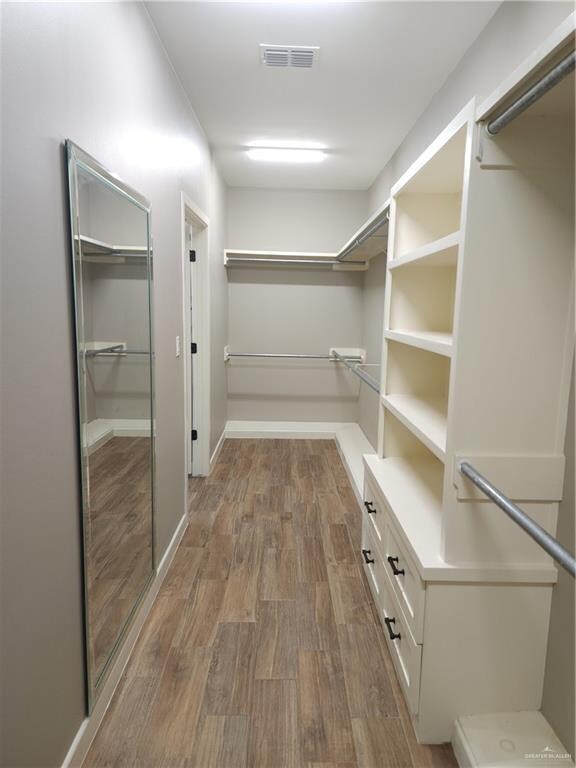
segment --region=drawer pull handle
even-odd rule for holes
[[[371,564],[375,562],[375,560],[374,559],[370,557],[371,553],[371,550],[363,549],[362,548],[362,553],[366,564]]]
[[[376,514],[377,510],[373,507],[373,503],[368,501],[364,501],[364,504],[369,515],[370,514]]]
[[[392,628],[392,625],[395,625],[395,618],[385,618],[384,621],[386,625],[389,635],[390,639],[393,641],[401,638],[401,633],[395,633]]]
[[[396,565],[399,561],[398,557],[387,556],[387,560],[391,567],[393,575],[397,576],[401,575],[405,575],[405,569],[398,569]]]

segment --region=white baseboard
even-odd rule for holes
[[[218,441],[210,459],[210,467],[209,469],[210,473],[213,471],[214,467],[218,460],[219,455],[222,449],[223,444],[226,437],[226,429],[224,429]]]
[[[363,454],[375,454],[374,449],[357,423],[347,422],[276,422],[254,421],[227,421],[224,434],[226,438],[233,439],[251,438],[268,439],[335,439],[357,499],[361,503],[363,496],[364,468],[362,458]]]
[[[63,763],[61,768],[80,768],[107,710],[130,657],[143,626],[149,614],[175,553],[188,525],[188,515],[184,514],[160,563],[157,568],[155,576],[133,620],[122,645],[101,690],[92,712],[82,723],[75,737]]]
[[[150,419],[99,419],[93,420],[86,425],[85,435],[88,455],[93,453],[107,442],[114,437],[148,437],[150,434]]]

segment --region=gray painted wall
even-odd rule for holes
[[[163,51],[145,9],[137,3],[6,3],[2,4],[2,183],[9,194],[2,197],[2,544],[1,764],[8,766],[59,766],[84,717],[84,697],[76,422],[67,192],[62,143],[68,136],[151,200],[155,259],[155,317],[157,440],[156,552],[161,557],[184,511],[183,357],[175,359],[174,336],[181,334],[180,193],[182,189],[211,216],[215,259],[221,259],[223,196],[204,136]],[[212,409],[216,426],[225,421],[226,403],[222,385],[212,388]],[[225,334],[225,315],[221,305],[213,307],[212,332],[220,341]],[[222,268],[212,269],[212,294],[223,296]],[[214,355],[213,382],[224,374],[220,348]]]
[[[576,679],[575,660],[575,581],[564,571],[560,569],[558,582],[554,589],[553,595],[542,710],[544,714],[555,730],[568,752],[576,756],[575,724],[576,720],[574,692],[574,683]],[[566,469],[563,499],[559,508],[557,538],[569,551],[574,552],[575,534],[575,411],[574,406],[575,390],[573,373],[565,445]]]
[[[388,198],[391,187],[447,124],[475,94],[479,103],[488,96],[499,84],[507,76],[529,56],[542,40],[556,28],[574,9],[572,2],[513,2],[504,2],[459,63],[440,90],[433,96],[429,104],[375,181],[369,191],[369,209],[374,212]]]
[[[270,268],[228,270],[229,294],[228,343],[233,351],[328,353],[330,346],[359,347],[362,341],[363,273]],[[366,218],[366,194],[361,192],[257,190],[233,188],[228,191],[228,248],[285,251],[334,252],[338,250]],[[259,360],[237,361],[228,363],[228,418],[233,420],[298,421],[358,421],[359,382],[353,375],[329,362],[275,362]]]

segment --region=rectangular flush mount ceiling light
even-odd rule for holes
[[[327,157],[327,153],[319,149],[313,148],[279,147],[252,147],[247,150],[247,154],[252,160],[268,162],[293,163],[315,163],[323,161]]]

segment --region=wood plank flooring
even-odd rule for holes
[[[190,523],[133,655],[84,764],[84,768],[410,768],[456,768],[451,746],[418,746],[359,560],[361,514],[333,441],[228,440],[210,478],[190,481]]]

